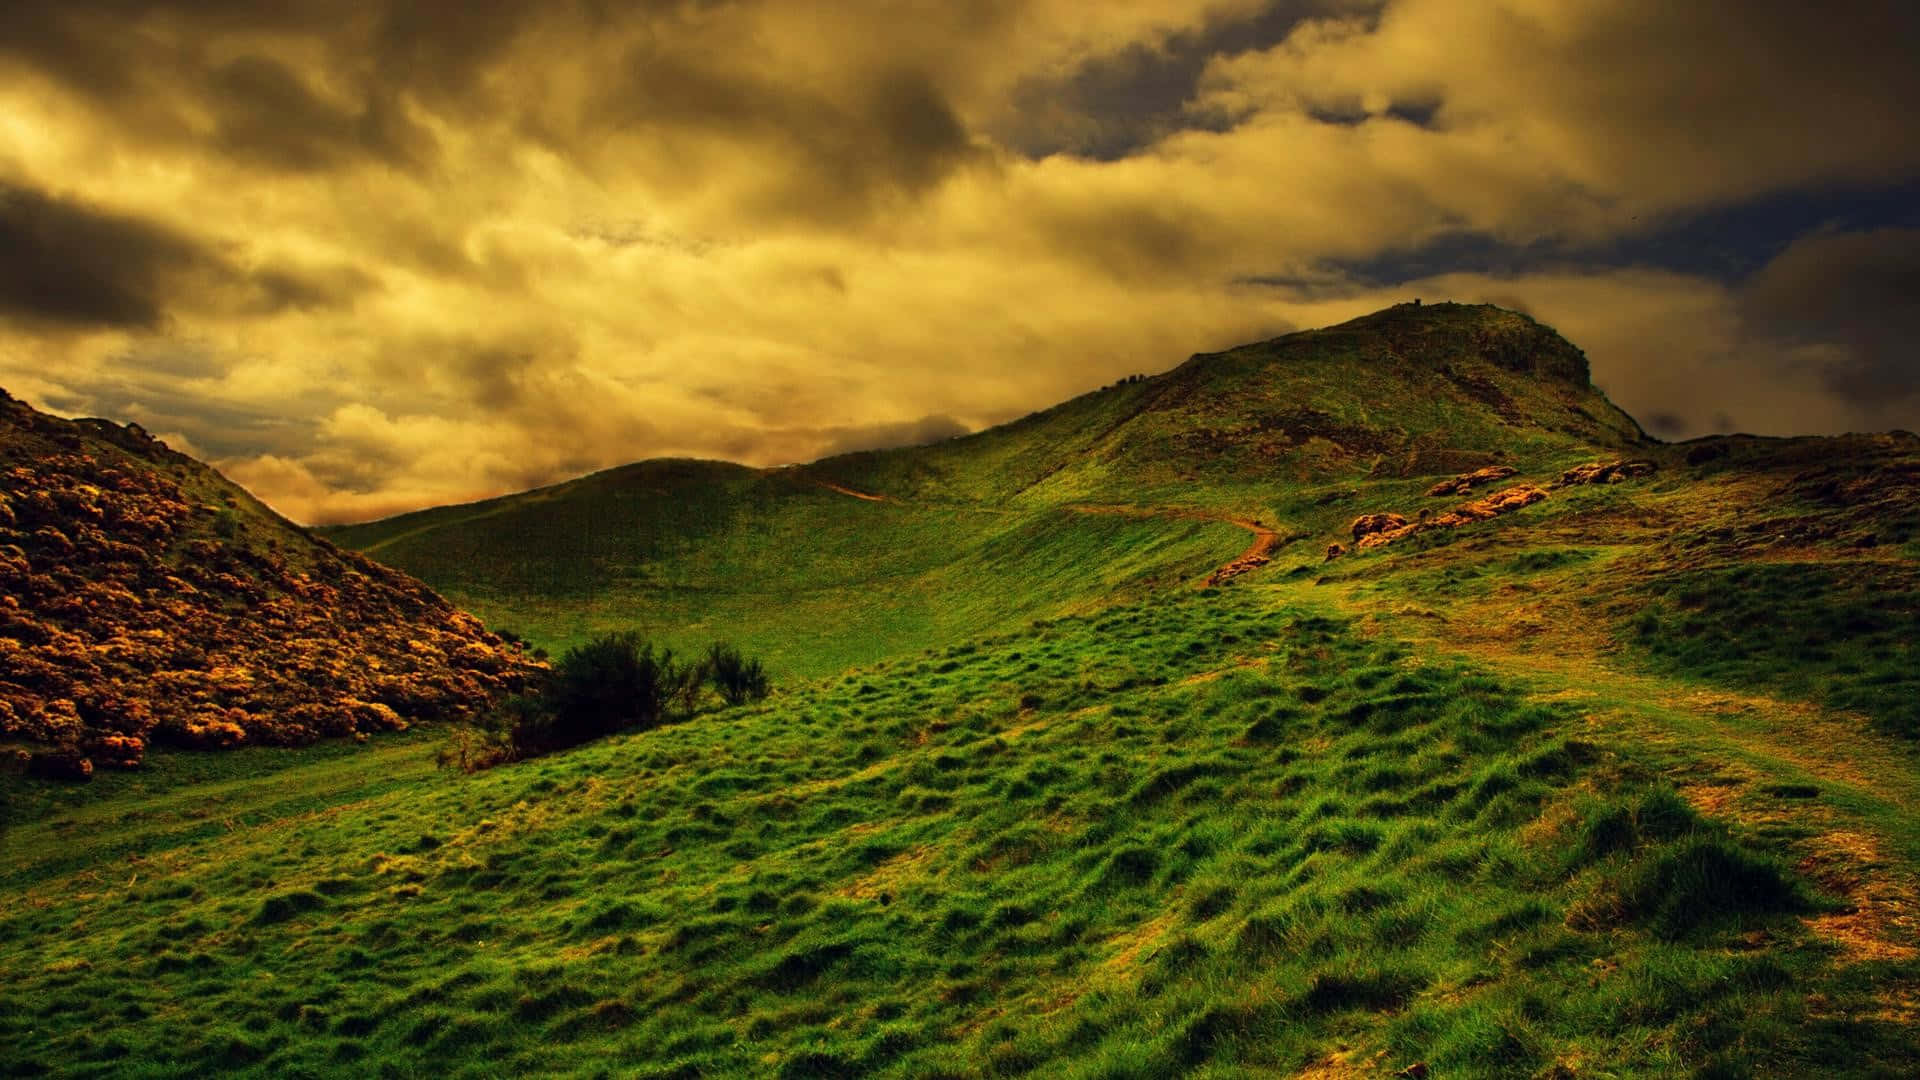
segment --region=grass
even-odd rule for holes
[[[418,768],[425,743],[382,739],[360,759],[316,757],[247,779],[254,762],[233,758],[232,828],[200,836],[175,819],[193,800],[156,790],[85,806],[45,806],[11,833],[0,876],[19,901],[0,916],[0,1040],[10,1075],[395,1074],[1142,1076],[1296,1071],[1355,1045],[1395,1068],[1422,1059],[1443,1075],[1524,1075],[1603,1062],[1616,1075],[1800,1073],[1870,1075],[1907,1059],[1904,1030],[1832,1007],[1873,989],[1800,924],[1834,903],[1740,833],[1702,819],[1632,750],[1591,744],[1578,711],[1528,699],[1500,679],[1289,603],[1286,589],[1233,588],[1061,619],[845,673],[750,706],[473,777]]]
[[[1865,573],[1840,565],[1787,562],[1718,568],[1665,575],[1646,586],[1638,613],[1625,621],[1624,636],[1653,669],[1731,684],[1757,687],[1869,716],[1882,731],[1920,739],[1920,609],[1920,578],[1875,566]]]
[[[444,731],[290,751],[152,755],[148,768],[68,789],[0,775],[9,824],[0,844],[0,1073],[120,1076],[1363,1076],[1425,1062],[1436,1076],[1912,1076],[1920,1011],[1920,763],[1912,737],[1913,443],[1882,436],[1650,446],[1589,387],[1507,371],[1497,361],[1570,363],[1507,315],[1446,307],[1232,350],[961,440],[765,472],[697,462],[650,462],[528,494],[331,531],[551,649],[630,627],[684,650],[724,637],[774,661],[774,697],[471,777],[432,766]],[[1321,561],[1357,513],[1447,508],[1426,486],[1496,451],[1531,483],[1599,457],[1648,454],[1661,472],[1621,486],[1572,487],[1501,519]],[[1271,566],[1213,590],[1192,588],[1250,541],[1229,519],[1261,520],[1287,538]]]
[[[648,461],[523,494],[320,531],[418,577],[492,625],[510,628],[556,653],[604,631],[637,628],[678,647],[723,637],[767,658],[776,675],[809,677],[1058,615],[1143,597],[1203,577],[1247,546],[1246,532],[1212,521],[1072,512],[1078,505],[1201,508],[1211,517],[1267,521],[1292,540],[1341,531],[1366,501],[1417,507],[1433,474],[1455,471],[1450,462],[1509,460],[1537,478],[1638,442],[1635,425],[1582,379],[1524,376],[1483,356],[1504,340],[1572,364],[1579,352],[1521,316],[1484,307],[1432,305],[1418,311],[1395,309],[1349,324],[1195,358],[1161,375],[1096,391],[1006,425],[929,446],[848,455],[800,467],[758,471],[716,462]],[[852,498],[826,485],[886,496],[886,502]]]
[[[589,478],[556,492],[475,508],[484,528],[429,510],[426,525],[405,519],[337,532],[336,536],[416,574],[492,625],[508,627],[557,653],[603,632],[636,627],[683,652],[722,637],[767,660],[776,678],[816,677],[885,656],[1022,624],[1026,620],[1198,579],[1246,545],[1247,534],[1226,524],[1033,510],[1000,512],[861,501],[780,472],[765,474],[685,463],[651,463]]]

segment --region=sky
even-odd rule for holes
[[[1920,6],[1902,0],[891,0],[458,1],[27,0],[0,6],[0,387],[44,410],[133,421],[220,468],[296,521],[343,522],[516,490],[651,456],[706,457],[766,466],[974,431],[1191,355],[1343,320],[1410,298],[1502,303],[1553,325],[1588,352],[1595,383],[1662,438],[1920,428]]]

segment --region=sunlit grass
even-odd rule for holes
[[[13,1074],[487,1075],[568,1072],[644,1075],[1148,1076],[1297,1070],[1355,1044],[1396,1067],[1421,1059],[1446,1075],[1522,1075],[1593,1061],[1620,1075],[1796,1073],[1817,1063],[1897,1059],[1896,1031],[1815,1013],[1808,987],[1839,997],[1865,992],[1797,922],[1832,903],[1778,862],[1689,810],[1632,752],[1590,744],[1574,710],[1529,702],[1494,679],[1300,609],[1272,609],[1263,591],[1228,589],[1058,621],[866,668],[750,706],[472,777],[411,767],[418,743],[379,743],[361,759],[319,757],[229,788],[230,828],[137,828],[192,812],[192,798],[127,791],[108,813],[50,806],[13,834],[0,871],[17,902],[0,917],[0,1041]]]

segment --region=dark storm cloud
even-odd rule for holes
[[[171,228],[150,221],[0,182],[0,315],[39,327],[155,329],[174,308],[256,315],[341,305],[372,284],[370,279],[351,268],[318,273],[268,266],[247,270],[233,264],[224,255]]]
[[[363,157],[400,167],[419,167],[431,158],[435,146],[432,134],[409,119],[392,95],[371,95],[357,108],[344,107],[320,98],[293,69],[263,56],[240,56],[209,73],[206,99],[218,119],[215,140],[221,148],[238,158],[289,171],[323,170]]]
[[[75,0],[0,6],[0,68],[38,73],[97,106],[132,121],[124,133],[141,141],[208,145],[245,162],[292,171],[310,171],[365,160],[401,168],[422,169],[434,159],[434,138],[407,115],[405,95],[474,112],[495,103],[482,93],[486,68],[535,19],[564,9],[498,0],[442,0],[374,6],[339,0],[299,0],[283,4],[242,3],[231,0]],[[318,43],[329,91],[324,95],[304,73],[274,56],[276,50],[310,56]],[[200,122],[203,115],[214,123],[210,141]]]
[[[747,186],[747,198],[758,212],[774,219],[793,217],[832,219],[859,216],[888,194],[921,194],[967,160],[985,160],[949,100],[926,72],[903,66],[871,72],[845,86],[813,88],[755,69],[748,55],[730,57],[687,47],[690,42],[650,36],[623,58],[620,81],[606,88],[585,110],[586,127],[572,136],[578,142],[589,130],[641,142],[643,154],[657,154],[685,144],[719,144],[762,155],[761,174]]]
[[[1862,232],[1816,232],[1800,239],[1745,284],[1743,313],[1754,331],[1777,340],[1801,345],[1838,347],[1843,353],[1828,364],[1824,375],[1834,391],[1863,406],[1882,406],[1920,392],[1920,229],[1885,229]]]
[[[74,327],[152,327],[160,323],[170,286],[183,275],[201,275],[218,270],[218,262],[194,242],[161,226],[48,196],[42,192],[0,185],[0,313],[29,323]]]
[[[1187,110],[1208,64],[1218,58],[1268,48],[1284,40],[1303,20],[1338,6],[1325,0],[1273,0],[1256,13],[1218,18],[1200,29],[1171,34],[1165,40],[1130,43],[1116,51],[1094,55],[1063,76],[1031,78],[1014,89],[1014,114],[999,133],[1016,150],[1033,158],[1068,152],[1100,161],[1117,160],[1144,148],[1176,129],[1218,130],[1230,124],[1225,114],[1195,114]]]

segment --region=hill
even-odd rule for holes
[[[741,640],[789,675],[812,676],[1044,616],[1091,608],[1207,577],[1266,530],[1263,553],[1342,531],[1360,494],[1424,491],[1424,479],[1503,462],[1545,472],[1652,444],[1588,382],[1585,356],[1549,328],[1501,308],[1443,304],[1397,307],[1347,324],[1193,359],[1165,374],[1120,383],[1004,426],[925,447],[847,455],[796,468],[757,470],[705,462],[645,462],[529,493],[319,532],[420,578],[486,620],[557,649],[600,630],[638,625],[693,646],[714,636]]]
[[[1577,349],[1499,309],[1432,305],[1206,357],[963,440],[761,472],[710,463],[648,462],[522,495],[332,532],[558,644],[594,625],[648,625],[780,644],[788,669],[772,699],[473,776],[433,767],[442,736],[425,727],[355,745],[156,756],[147,785],[55,788],[25,804],[1,851],[0,1072],[10,1075],[398,1075],[1283,1077],[1903,1077],[1920,1068],[1920,439],[1904,434],[1652,443],[1587,385]],[[1313,422],[1262,424],[1295,403]]]
[[[0,735],[0,747],[13,747],[39,771],[85,779],[96,767],[137,768],[151,741],[191,748],[303,745],[319,739],[402,729],[413,719],[465,717],[523,679],[529,661],[414,579],[310,536],[207,468],[129,426],[47,417],[0,393]]]

